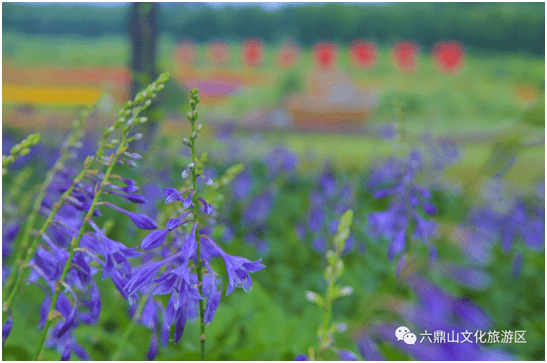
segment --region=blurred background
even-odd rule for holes
[[[538,3],[439,3],[417,4],[391,3],[155,3],[138,7],[127,3],[64,4],[60,3],[4,3],[3,8],[3,128],[66,128],[79,107],[93,103],[102,95],[101,107],[104,113],[90,124],[98,127],[111,120],[117,106],[129,97],[133,82],[141,86],[161,72],[169,71],[173,76],[161,105],[163,131],[175,127],[187,111],[186,93],[193,87],[198,87],[203,99],[201,114],[212,128],[225,124],[246,132],[267,131],[266,141],[281,140],[300,153],[313,148],[323,157],[332,157],[338,162],[368,163],[362,140],[378,136],[377,127],[395,121],[394,100],[404,101],[408,118],[405,126],[411,134],[426,128],[437,135],[449,135],[469,145],[474,155],[465,167],[480,163],[485,153],[481,147],[519,120],[534,104],[544,104],[544,7]],[[530,181],[532,169],[542,174],[543,152],[525,154],[510,177]],[[328,134],[350,134],[338,153],[330,156]],[[145,33],[150,35],[142,43],[134,41]],[[520,169],[520,163],[538,167]]]
[[[22,192],[42,179],[57,154],[59,144],[82,108],[97,102],[97,111],[89,115],[83,151],[91,150],[103,128],[113,123],[120,105],[166,70],[172,75],[147,115],[153,122],[143,127],[142,162],[132,171],[134,179],[143,182],[142,194],[150,201],[137,209],[155,218],[164,209],[162,188],[177,186],[189,156],[181,138],[188,137],[188,91],[197,86],[202,100],[197,109],[203,127],[197,150],[209,152],[206,174],[214,179],[238,162],[246,167],[229,188],[211,234],[231,254],[255,260],[262,257],[267,269],[253,275],[253,292],[224,296],[214,321],[208,328],[209,360],[292,360],[315,344],[322,311],[304,298],[306,290],[324,291],[323,256],[341,213],[351,207],[355,213],[342,281],[355,289],[353,295],[336,303],[332,315],[349,324],[348,331],[337,336],[337,345],[370,360],[468,360],[545,360],[545,257],[544,248],[545,166],[545,3],[6,3],[2,3],[2,154],[30,133],[42,133],[41,143],[12,165],[21,169],[3,178],[3,262],[33,196]],[[389,208],[388,200],[372,198],[377,188],[393,181],[401,164],[383,158],[402,154],[401,141],[423,151],[424,166],[419,182],[427,187],[438,213],[432,218],[439,227],[438,262],[430,263],[425,250],[412,251],[393,262],[387,255],[389,240],[372,238],[369,215]],[[434,329],[434,323],[462,329],[526,330],[527,344],[487,344],[457,351],[450,343],[422,349],[394,341],[393,329],[403,324],[415,332]],[[95,360],[108,360],[128,322],[127,305],[108,281],[98,281],[104,306],[99,326],[80,326],[74,335]],[[28,360],[39,335],[36,329],[43,293],[33,285],[14,303],[14,328],[4,352],[4,359]],[[171,343],[157,355],[159,360],[197,359],[198,324],[188,324],[180,347]],[[144,359],[143,347],[151,343],[148,329],[137,327],[123,359]],[[137,248],[144,235],[119,218],[108,237],[125,243],[129,235]],[[45,359],[59,359],[55,351],[47,350]],[[115,224],[108,213],[102,220]]]

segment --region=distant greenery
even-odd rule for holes
[[[290,36],[305,46],[327,39],[346,43],[349,39],[364,38],[385,44],[400,39],[412,39],[428,50],[438,40],[459,40],[473,50],[507,52],[524,51],[539,55],[545,55],[545,8],[543,3],[403,3],[363,6],[355,4],[326,3],[320,4],[312,3],[295,7],[290,6],[274,11],[267,11],[258,5],[240,8],[227,7],[217,10],[201,3],[161,4],[160,32],[166,32],[178,39],[189,37],[198,42],[221,38],[230,41],[239,41],[248,37],[258,37],[269,43],[281,37]],[[88,37],[95,37],[113,33],[126,33],[128,28],[128,10],[127,6],[111,7],[49,4],[45,6],[31,6],[14,3],[3,3],[3,32],[14,31],[35,34],[77,34]]]

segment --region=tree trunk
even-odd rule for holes
[[[131,98],[134,98],[137,93],[157,78],[159,74],[156,67],[156,54],[158,34],[158,19],[159,7],[157,3],[132,3],[131,8],[129,26],[129,31],[131,42],[132,55],[131,60],[132,81],[131,86]],[[149,118],[149,122],[142,126],[143,139],[135,142],[134,146],[138,151],[143,152],[147,150],[154,137],[159,119],[157,114],[159,110],[155,108],[159,101],[159,93],[158,98],[154,99],[152,105],[147,109],[143,115]]]

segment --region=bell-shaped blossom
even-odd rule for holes
[[[208,296],[204,316],[204,323],[209,324],[212,320],[220,302],[222,290],[222,281],[219,275],[218,278],[207,261],[205,261],[205,266],[208,268],[209,274],[205,276],[203,283],[204,285],[204,291],[208,292]],[[220,289],[217,289],[217,282],[221,283],[220,284]]]
[[[213,241],[205,235],[202,241],[206,241],[209,246],[218,251],[224,260],[229,280],[226,293],[226,296],[230,295],[236,287],[240,287],[248,292],[252,286],[252,281],[249,274],[261,270],[266,267],[260,263],[262,259],[252,262],[242,257],[232,256],[227,254]]]

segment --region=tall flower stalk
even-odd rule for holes
[[[196,105],[200,100],[197,88],[191,91],[190,105],[192,110],[187,117],[192,126],[191,140],[183,139],[183,143],[192,150],[192,160],[181,173],[182,180],[191,177],[191,184],[180,191],[174,188],[164,188],[165,203],[182,202],[182,209],[176,208],[177,217],[168,220],[164,228],[152,232],[143,239],[140,246],[144,250],[158,249],[158,253],[146,253],[147,263],[139,267],[123,289],[127,297],[152,291],[152,296],[171,294],[166,308],[149,300],[143,311],[143,315],[152,316],[162,314],[161,338],[163,347],[167,345],[170,327],[175,323],[174,342],[178,343],[182,337],[187,320],[195,320],[199,314],[200,326],[200,358],[205,361],[205,325],[211,322],[219,305],[223,287],[221,277],[211,269],[210,260],[217,257],[223,257],[228,277],[226,295],[230,295],[237,286],[249,292],[253,284],[249,274],[256,272],[266,267],[258,261],[253,262],[241,257],[228,255],[206,233],[207,227],[203,217],[207,216],[210,223],[214,214],[213,206],[220,196],[217,191],[212,206],[197,191],[197,178],[201,177],[206,185],[213,186],[213,180],[203,174],[203,162],[207,159],[203,154],[200,161],[196,156],[195,141],[203,126],[194,124],[197,119]],[[228,170],[218,183],[223,186],[230,182],[241,168],[239,164]],[[152,360],[157,351],[157,336],[153,331],[148,357]],[[152,321],[148,318],[146,325],[154,330],[158,324],[158,319]],[[165,243],[168,235],[174,236],[172,241]],[[182,231],[178,228],[182,226],[187,229]],[[162,260],[156,261],[157,256]]]
[[[306,297],[309,301],[313,302],[323,309],[324,313],[322,326],[318,329],[319,346],[316,352],[313,348],[309,348],[309,357],[301,355],[296,357],[296,360],[320,360],[324,358],[324,354],[328,349],[338,354],[341,360],[358,360],[358,357],[350,351],[337,349],[334,345],[333,333],[337,331],[344,331],[348,328],[346,323],[336,324],[331,323],[332,317],[332,308],[333,302],[341,297],[350,295],[353,291],[353,288],[349,286],[344,287],[337,285],[337,281],[341,277],[344,266],[341,256],[348,238],[353,216],[353,210],[347,210],[341,217],[334,240],[333,249],[329,249],[326,254],[327,264],[324,274],[325,280],[327,284],[327,290],[324,296],[310,291],[306,292]]]
[[[60,294],[63,288],[70,291],[65,279],[70,268],[75,254],[79,249],[80,242],[84,234],[85,227],[87,223],[91,223],[91,218],[94,214],[95,210],[99,204],[101,196],[106,186],[110,185],[108,181],[114,167],[118,162],[123,162],[122,156],[127,155],[131,155],[126,152],[128,145],[136,137],[130,137],[129,134],[132,130],[136,122],[146,122],[146,118],[138,118],[139,113],[150,105],[152,96],[157,88],[161,89],[168,78],[168,74],[162,74],[157,80],[136,96],[134,101],[130,103],[132,107],[128,113],[124,112],[125,116],[132,116],[128,119],[118,120],[115,126],[122,126],[122,136],[121,140],[113,144],[118,144],[116,151],[108,157],[103,157],[101,152],[95,156],[101,156],[99,160],[108,167],[104,174],[100,174],[100,181],[93,189],[94,196],[81,226],[76,236],[71,239],[69,255],[65,263],[60,277],[57,281],[49,310],[46,316],[46,322],[34,356],[35,361],[38,359],[48,333],[50,327],[53,321],[59,314],[55,312]],[[151,221],[142,219],[135,214],[128,212],[112,205],[108,205],[111,207],[127,214],[137,226],[146,229],[153,229],[158,227]],[[104,135],[106,136],[112,134],[115,130],[114,126],[105,130]],[[90,164],[89,158],[85,162],[85,166]],[[105,147],[105,142],[100,145]]]
[[[190,120],[192,133],[191,136],[190,141],[192,153],[192,162],[197,164],[197,159],[195,155],[195,141],[197,137],[197,132],[201,131],[201,124],[199,124],[199,131],[196,127],[195,123],[198,117],[196,106],[200,101],[200,97],[198,95],[198,91],[195,87],[191,92],[191,102],[190,100],[191,111],[187,115],[188,122]],[[197,228],[195,228],[194,237],[197,243],[196,253],[197,257],[197,271],[199,292],[203,297],[202,264],[200,256],[200,243],[199,232]],[[200,322],[200,334],[201,360],[205,360],[205,333],[204,312],[203,299],[199,300]],[[194,205],[193,218],[194,225],[197,225],[198,221],[198,206],[199,208],[198,200],[196,167],[192,167],[192,183],[194,192],[192,199]],[[188,139],[185,139],[185,143],[187,143]]]

